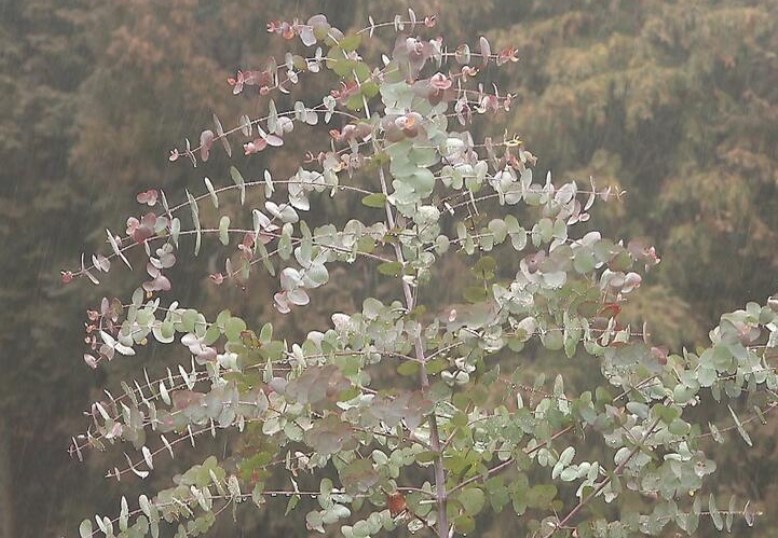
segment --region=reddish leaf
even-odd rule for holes
[[[214,138],[214,133],[210,130],[204,130],[200,136],[200,154],[202,161],[206,162],[209,157],[210,150],[212,146]]]

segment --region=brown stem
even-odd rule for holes
[[[477,482],[485,479],[505,469],[515,462],[515,458],[512,457],[490,469],[484,474],[474,476],[460,483],[453,488],[450,493],[453,493],[461,489],[474,482]],[[530,455],[548,445],[556,439],[572,430],[574,426],[570,425],[557,432],[548,439],[530,449],[525,449],[524,451],[526,455]]]
[[[447,503],[448,495],[446,489],[444,464],[439,431],[436,415],[434,411],[429,415],[430,435],[430,447],[436,455],[434,462],[434,471],[437,511],[438,515],[437,519],[438,533],[439,538],[448,538],[450,530],[447,515]],[[429,388],[429,380],[426,368],[426,360],[422,338],[418,336],[415,343],[416,358],[420,366],[420,381],[423,392]],[[402,285],[408,312],[414,309],[414,298],[410,284],[403,279]],[[389,229],[395,229],[395,221],[388,200],[385,205],[387,225]],[[394,247],[397,261],[404,264],[404,259],[400,243],[395,243]],[[380,168],[379,173],[382,191],[386,195],[388,195],[384,171]]]
[[[654,431],[658,425],[661,419],[657,418],[645,433],[639,442],[635,445],[626,458],[614,470],[609,477],[605,478],[591,493],[584,498],[561,520],[557,523],[554,527],[544,538],[550,538],[558,529],[563,528],[592,500],[603,491],[616,475],[620,474],[633,457],[638,453],[643,445]]]

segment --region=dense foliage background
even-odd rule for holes
[[[264,32],[270,19],[323,12],[341,28],[365,25],[368,14],[381,21],[406,8],[402,2],[354,2],[345,10],[341,2],[214,0],[122,0],[7,0],[0,5],[0,214],[3,275],[0,341],[3,370],[0,379],[0,538],[73,534],[79,521],[88,513],[116,511],[116,485],[102,479],[107,463],[92,457],[86,465],[71,461],[65,450],[71,433],[80,429],[79,413],[95,397],[98,383],[109,385],[138,364],[118,363],[94,375],[80,360],[84,295],[97,293],[85,284],[62,289],[58,270],[77,265],[79,252],[100,246],[105,226],[120,229],[137,192],[156,185],[175,192],[194,180],[183,166],[168,166],[166,152],[184,136],[195,137],[214,111],[224,119],[237,117],[240,102],[230,99],[226,78],[238,68],[254,66],[280,46]],[[499,47],[517,45],[521,59],[517,69],[501,71],[500,87],[519,94],[510,125],[540,157],[538,171],[553,170],[555,176],[588,177],[626,189],[628,196],[598,212],[599,225],[615,237],[646,236],[654,242],[663,260],[624,317],[649,321],[658,342],[693,347],[716,322],[716,315],[776,292],[778,196],[778,1],[545,1],[484,0],[468,6],[429,1],[413,3],[417,13],[441,13],[439,29],[453,42],[485,34]],[[772,537],[778,457],[773,422],[753,428],[754,450],[734,441],[718,454],[720,487],[751,499],[768,513],[750,534]],[[248,319],[270,314],[268,297],[259,284],[248,293],[207,286],[207,274],[192,272],[184,297],[228,305]],[[252,513],[240,522],[245,532],[262,527],[264,535],[304,535],[303,525]],[[511,527],[495,525],[488,536],[511,536]],[[322,323],[314,307],[299,324]],[[208,169],[224,175],[225,164],[214,158]],[[328,298],[331,304],[353,300],[346,292]],[[467,278],[462,268],[450,267],[451,279]],[[177,460],[163,477],[186,465]],[[367,289],[374,283],[367,277],[356,286]],[[222,441],[224,451],[241,449]]]

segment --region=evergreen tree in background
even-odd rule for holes
[[[364,26],[369,14],[384,21],[406,8],[398,2],[355,2],[345,11],[338,2],[299,2],[291,9],[282,2],[208,1],[178,0],[167,8],[150,1],[111,2],[28,0],[4,2],[0,9],[0,83],[4,89],[0,122],[0,230],[5,278],[0,346],[5,367],[0,380],[4,448],[0,455],[0,494],[12,499],[12,519],[0,511],[1,530],[10,536],[69,535],[89,506],[107,513],[117,507],[119,490],[100,480],[108,461],[94,458],[88,467],[70,464],[64,449],[81,411],[99,394],[77,365],[83,346],[73,325],[84,317],[81,291],[57,286],[58,269],[72,265],[72,253],[100,247],[106,225],[119,230],[136,193],[155,185],[178,191],[194,180],[188,170],[166,164],[166,149],[185,132],[194,139],[213,113],[234,121],[246,102],[222,99],[223,81],[237,69],[257,65],[265,56],[282,54],[283,43],[268,38],[264,28],[267,21],[327,11],[333,23],[344,29]],[[494,0],[455,7],[439,2],[415,2],[416,13],[439,13],[439,30],[453,42],[469,41],[483,32],[496,48],[515,44],[521,60],[515,68],[494,73],[501,89],[518,93],[510,129],[539,151],[538,170],[553,169],[557,178],[589,179],[628,191],[621,203],[604,205],[593,219],[614,238],[647,236],[664,259],[620,315],[626,321],[649,320],[656,343],[695,348],[719,313],[765,297],[775,289],[776,73],[776,2],[543,2]],[[775,503],[773,421],[751,433],[757,448],[745,453],[729,444],[719,449],[726,456],[721,483],[733,481],[732,491],[767,507]],[[241,301],[240,314],[258,321],[269,298],[258,291],[270,281],[259,280],[250,293],[208,287],[200,272],[182,272],[178,285],[192,303],[207,298],[217,313],[221,304]],[[156,359],[118,366],[115,361],[105,378],[114,385],[140,364],[152,366]],[[204,169],[212,179],[225,177],[226,160],[217,152]],[[292,166],[284,157],[253,156],[257,168]],[[371,293],[375,278],[335,277],[362,287],[361,296]],[[446,273],[448,282],[461,282],[468,268],[451,264]],[[769,536],[771,511],[752,535]],[[347,308],[352,298],[338,293],[327,300]],[[326,318],[313,304],[307,313],[315,324]],[[244,516],[245,529],[270,523]],[[392,44],[377,32],[376,49]],[[94,480],[81,475],[85,468],[94,470]],[[453,299],[439,289],[442,302]]]

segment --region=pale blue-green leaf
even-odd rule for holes
[[[329,279],[329,274],[325,264],[312,264],[303,274],[303,285],[307,288],[316,288],[326,284]]]
[[[408,185],[421,197],[425,197],[432,193],[435,183],[435,176],[429,169],[423,168],[417,168],[412,174],[403,178],[398,178],[398,180]]]
[[[488,227],[490,231],[493,235],[493,239],[495,244],[501,244],[505,240],[508,231],[508,227],[504,220],[498,219],[494,219],[489,222]]]
[[[275,134],[277,128],[278,122],[278,114],[276,106],[273,100],[271,99],[268,104],[268,108],[269,112],[267,121],[268,131]]]
[[[128,267],[128,268],[132,269],[132,267],[127,259],[124,255],[119,246],[116,240],[111,233],[110,230],[106,229],[107,236],[110,244],[114,252]]]
[[[179,238],[181,227],[181,223],[179,218],[176,217],[171,220],[171,237],[174,245],[178,249],[179,242]]]
[[[229,216],[224,215],[220,218],[219,225],[219,238],[221,243],[225,246],[229,244],[229,232],[230,220]]]
[[[190,192],[187,189],[186,193],[192,216],[194,226],[196,232],[194,253],[196,257],[199,253],[202,238],[201,235],[201,226],[199,218],[199,210],[197,202]]]
[[[278,253],[279,257],[283,260],[287,260],[291,257],[293,249],[292,238],[290,233],[286,233],[286,230],[285,230],[278,242]]]
[[[304,289],[299,288],[299,289],[292,290],[287,293],[287,297],[290,303],[300,306],[309,305],[310,299],[307,293]]]
[[[264,267],[268,272],[271,276],[275,276],[276,272],[274,267],[270,259],[270,255],[265,246],[260,240],[256,244],[259,255]]]
[[[435,252],[440,255],[444,254],[448,251],[450,244],[449,238],[445,235],[439,235],[435,241]]]
[[[274,191],[274,187],[272,178],[271,173],[266,169],[263,174],[265,185],[265,197],[269,199],[272,195]]]
[[[596,261],[590,248],[583,246],[575,250],[573,261],[573,267],[576,272],[580,274],[587,274],[593,271],[596,265]]]
[[[235,166],[231,166],[230,170],[230,174],[232,179],[234,183],[238,188],[240,193],[240,199],[241,205],[245,205],[245,196],[246,194],[245,181],[241,173]]]
[[[754,445],[749,435],[743,426],[740,420],[730,405],[727,405],[728,409],[734,421],[739,434],[744,441],[750,447]]]
[[[204,182],[208,191],[211,200],[215,208],[219,208],[219,202],[218,197],[211,182],[208,177],[204,177]]]
[[[221,142],[225,151],[230,158],[232,154],[232,150],[228,140],[225,134],[221,123],[219,119],[214,112],[213,117],[217,136],[220,137]]]
[[[81,522],[79,529],[79,533],[81,538],[91,538],[93,534],[93,527],[92,523],[90,519],[86,519]]]
[[[720,512],[717,507],[714,495],[711,493],[709,497],[709,501],[708,505],[709,509],[709,513],[716,529],[720,531],[724,528],[724,523]]]
[[[459,500],[462,504],[464,510],[467,515],[472,516],[477,515],[483,508],[486,501],[484,491],[477,487],[470,487],[463,490],[459,496]]]
[[[560,480],[564,482],[570,482],[577,479],[579,472],[577,468],[573,467],[570,467],[563,469],[559,476]]]
[[[574,458],[576,452],[574,447],[570,446],[565,448],[561,454],[560,453],[559,461],[563,466],[567,466],[571,463]]]
[[[121,504],[119,520],[118,524],[121,531],[126,531],[128,527],[129,511],[128,504],[126,499],[123,495],[121,499]]]

